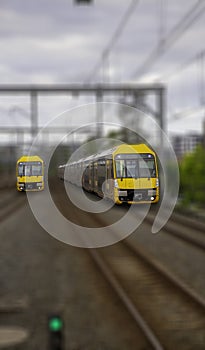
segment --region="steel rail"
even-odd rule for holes
[[[182,214],[174,212],[172,216],[173,216],[174,221],[178,222],[179,223],[186,224],[187,226],[192,228],[198,231],[205,233],[205,221],[199,221],[200,219],[200,217],[197,221],[197,218],[193,218],[189,217],[190,213],[188,212],[186,215],[186,216]],[[187,216],[188,214],[188,218]]]
[[[185,283],[165,267],[155,258],[149,253],[149,254],[144,251],[140,246],[137,246],[132,244],[128,241],[127,240],[123,242],[129,247],[130,251],[131,250],[136,254],[156,271],[159,273],[178,288],[179,289],[188,297],[194,302],[204,309],[205,309],[205,299],[202,297]]]
[[[184,282],[178,277],[171,272],[171,271],[166,268],[155,258],[149,253],[146,253],[146,251],[138,245],[133,245],[133,241],[131,244],[127,239],[122,241],[122,243],[128,246],[130,250],[148,264],[158,273],[159,273],[178,288],[179,289],[188,297],[194,302],[204,309],[205,309],[205,299],[201,296]],[[92,219],[102,226],[104,226],[105,223],[98,217],[100,216],[93,218],[93,216],[92,215]],[[112,231],[112,235],[113,234],[117,236],[116,232]]]
[[[106,263],[97,249],[88,249],[92,257],[101,271],[130,313],[144,333],[147,337],[151,330],[151,338],[152,345],[156,349],[163,349],[162,345],[141,315],[132,301],[120,283]],[[132,244],[134,243],[127,240],[122,241],[121,243],[126,245],[128,249],[149,266],[163,278],[173,285],[177,287],[181,293],[183,293],[186,297],[191,299],[192,303],[196,304],[201,308],[205,309],[205,299],[192,289],[166,268],[155,258],[149,254],[142,248]],[[90,213],[86,214],[91,217],[93,221],[97,223],[101,226],[105,226],[105,222],[98,216],[94,216]],[[117,236],[116,232],[112,231],[111,234],[115,234]],[[76,209],[74,206],[74,212]]]
[[[171,221],[164,226],[162,230],[168,234],[174,236],[183,241],[193,246],[194,246],[203,251],[205,250],[205,237],[204,235],[204,240],[201,240],[195,237],[190,237],[186,232],[186,227],[183,228],[183,233],[180,228],[178,229],[171,226]],[[188,223],[186,223],[188,228],[192,227],[191,228],[203,233],[205,232],[202,226],[195,227],[188,222]],[[153,216],[150,216],[150,213],[145,219],[147,222],[152,223],[153,221]]]
[[[21,198],[23,197],[16,199],[17,200],[13,202],[9,202],[9,205],[0,208],[0,223],[2,222],[14,213],[18,211],[22,206],[26,204],[25,198]]]
[[[131,300],[128,296],[126,292],[120,284],[116,278],[102,258],[99,253],[94,249],[89,249],[89,251],[93,259],[116,293],[126,307],[129,312],[137,323],[137,324],[143,332],[148,340],[155,350],[163,350],[164,348],[154,333],[144,319]]]
[[[127,239],[122,242],[125,244],[138,256],[153,268],[154,270],[162,275],[170,282],[176,286],[179,289],[188,297],[194,302],[204,309],[205,309],[205,299],[201,296],[178,277],[175,275],[169,270],[160,263],[160,261],[155,258],[149,253],[149,254],[142,248],[138,245],[133,245],[133,241],[131,244]],[[98,216],[93,217],[93,215],[89,213],[87,215],[91,216],[93,221],[94,221],[99,224],[97,225],[104,226],[105,222]],[[116,235],[117,237],[117,233],[112,230],[112,234]]]
[[[148,341],[155,350],[164,350],[164,348],[159,340],[141,314],[117,279],[111,271],[101,256],[98,250],[91,248],[87,248],[92,258],[102,273],[122,302],[131,316],[132,316],[136,323],[143,333]],[[93,219],[93,215],[90,213],[87,214],[96,222],[102,224],[102,221],[97,219]],[[76,207],[73,207],[74,212],[76,211]],[[86,247],[86,241],[84,241],[85,245]]]

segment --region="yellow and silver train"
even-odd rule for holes
[[[155,152],[146,145],[144,144],[132,145],[122,144],[106,151],[81,159],[78,161],[59,166],[58,171],[58,175],[60,178],[79,186],[82,186],[84,190],[95,193],[99,196],[109,198],[117,204],[121,204],[125,202],[130,204],[137,203],[157,203],[159,200],[159,181],[157,164]]]
[[[42,159],[38,156],[34,155],[36,156],[23,156],[19,158],[16,164],[16,175],[17,181],[16,185],[18,191],[40,191],[44,189],[44,163]]]

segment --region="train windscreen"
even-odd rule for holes
[[[115,157],[116,173],[116,177],[119,178],[148,178],[152,177],[152,178],[156,177],[156,168],[154,156],[151,154],[135,154],[131,155],[127,154],[119,154]]]
[[[18,166],[18,175],[21,176],[41,176],[42,174],[42,163],[40,162],[27,162],[25,163],[19,163]]]

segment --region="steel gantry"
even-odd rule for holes
[[[161,130],[165,131],[165,117],[166,95],[166,89],[164,85],[160,84],[100,84],[38,84],[4,84],[0,86],[0,95],[14,95],[25,94],[30,97],[30,129],[26,128],[26,132],[30,132],[31,138],[35,137],[39,130],[38,103],[38,96],[47,95],[70,94],[75,96],[86,95],[95,96],[96,102],[103,102],[106,95],[116,95],[116,103],[120,96],[130,96],[133,98],[132,103],[132,107],[135,100],[135,107],[142,107],[154,116],[160,126]],[[146,104],[138,101],[140,96],[146,97],[153,94],[157,100],[157,110],[155,111]],[[10,128],[2,126],[0,129],[0,134],[14,134],[14,128],[10,127]],[[102,113],[99,107],[96,114],[96,122],[102,122]],[[15,128],[15,132],[18,140],[18,134],[23,134],[23,128]],[[60,128],[55,132],[61,132]],[[125,103],[129,105],[129,101]]]

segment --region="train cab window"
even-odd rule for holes
[[[42,164],[33,164],[29,163],[27,164],[20,164],[18,167],[18,175],[21,176],[38,176],[42,175]]]
[[[117,178],[138,178],[139,176],[138,164],[137,160],[126,160],[120,159],[122,160],[116,160],[116,174]]]
[[[126,173],[125,160],[116,160],[116,174],[117,178],[122,178],[126,177]]]
[[[126,163],[127,173],[127,177],[138,178],[139,176],[139,171],[138,164],[136,160],[127,160]]]
[[[40,165],[32,165],[32,175],[34,176],[38,176],[42,175],[42,166]]]
[[[24,170],[25,176],[31,176],[32,175],[31,170],[31,166],[29,165],[25,165],[25,169]]]
[[[156,172],[155,161],[153,160],[147,159],[143,159],[145,160],[139,160],[139,167],[140,177],[156,177]]]
[[[119,160],[116,160],[116,174],[117,178],[145,178],[156,177],[156,168],[154,159],[123,159]]]
[[[24,167],[21,163],[19,166],[18,164],[18,174],[19,176],[23,176],[24,174]]]

